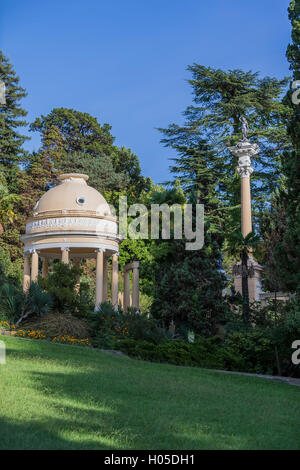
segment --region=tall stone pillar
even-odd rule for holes
[[[23,291],[25,294],[28,290],[30,285],[30,259],[29,255],[25,255],[24,253],[24,267],[23,286]]]
[[[106,258],[104,256],[103,263],[103,302],[106,302],[108,298],[108,263]]]
[[[243,237],[246,237],[252,230],[251,190],[250,187],[250,177],[253,171],[251,164],[251,157],[259,153],[259,148],[257,144],[252,144],[246,137],[234,147],[229,148],[232,154],[238,157],[238,161],[237,172],[239,173],[241,181],[241,229]],[[261,287],[260,282],[262,267],[255,262],[249,249],[248,276],[249,301],[256,301],[260,300]],[[242,293],[242,271],[241,262],[239,262],[233,267],[234,279],[234,283],[236,291]]]
[[[32,254],[31,271],[31,282],[37,282],[38,276],[38,254],[36,250],[32,250]]]
[[[125,312],[130,306],[130,271],[128,270],[124,270],[124,292],[123,303],[124,303],[123,307]]]
[[[100,248],[96,250],[96,282],[95,303],[95,310],[99,308],[99,306],[103,301],[103,260],[104,256],[103,253],[103,249]]]
[[[47,258],[43,258],[42,269],[42,276],[43,278],[47,278],[48,276],[48,260]]]
[[[118,307],[118,259],[118,254],[114,254],[112,257],[112,290],[111,288],[112,294],[112,304],[116,310]]]
[[[241,183],[241,230],[244,237],[246,237],[252,230],[251,198],[250,181],[250,176],[254,170],[251,166],[251,157],[255,155],[259,152],[259,148],[257,144],[252,144],[248,139],[244,139],[234,147],[229,148],[232,154],[238,157],[238,164],[237,171],[240,175]]]
[[[139,263],[140,262],[136,261],[132,263],[133,276],[132,283],[132,306],[137,309],[139,309]]]
[[[69,264],[69,250],[71,249],[67,248],[61,248],[62,253],[62,257],[61,259],[62,263],[67,264]]]

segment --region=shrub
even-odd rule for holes
[[[90,313],[89,319],[93,333],[93,344],[102,347],[113,348],[120,339],[129,338],[139,340],[145,340],[157,344],[168,339],[171,339],[174,334],[158,326],[157,321],[151,317],[132,308],[128,309],[125,314],[120,310],[116,311],[110,303],[106,302],[100,305],[99,310]]]
[[[250,372],[251,373],[260,373],[271,374],[275,373],[276,363],[275,365],[274,346],[270,333],[271,332],[261,328],[255,328],[248,331],[238,331],[229,333],[225,339],[224,350],[225,366],[227,370]]]
[[[220,369],[224,368],[225,364],[220,343],[220,339],[216,337],[206,338],[198,337],[194,343],[189,343],[182,341],[166,341],[160,344],[154,344],[147,341],[121,340],[119,344],[119,349],[130,356],[155,362],[166,362],[177,365],[192,366]]]
[[[52,339],[55,337],[69,336],[78,339],[83,338],[87,338],[89,335],[89,326],[86,320],[78,318],[72,315],[67,313],[63,314],[55,312],[56,313],[50,313],[46,315],[41,318],[35,318],[25,321],[23,327],[24,329],[37,330],[41,330],[45,333],[46,337]]]
[[[87,316],[90,309],[93,309],[92,299],[87,282],[80,282],[80,288],[76,289],[78,278],[82,271],[80,267],[65,264],[60,261],[54,263],[53,272],[49,274],[47,278],[39,278],[39,283],[46,291],[50,293],[53,299],[53,309],[61,313],[70,313],[77,316]]]

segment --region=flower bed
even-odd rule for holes
[[[67,335],[61,336],[57,336],[51,339],[47,338],[43,330],[39,330],[19,329],[14,325],[10,325],[7,321],[0,321],[0,334],[9,334],[13,336],[16,336],[24,338],[42,340],[46,339],[52,342],[61,344],[65,344],[81,346],[90,346],[89,339],[87,338],[81,339],[77,339],[73,337]]]

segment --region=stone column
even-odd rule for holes
[[[244,238],[252,231],[252,219],[251,200],[250,177],[251,172],[249,171],[253,168],[249,167],[247,175],[245,169],[243,176],[241,173],[241,229]]]
[[[251,166],[251,157],[255,155],[259,152],[259,148],[257,144],[252,144],[248,139],[244,139],[234,147],[230,147],[229,149],[232,154],[238,158],[238,164],[237,171],[240,175],[241,181],[241,230],[244,237],[246,237],[252,230],[251,200],[250,181],[250,176],[254,170]]]
[[[140,262],[136,261],[132,263],[133,276],[132,293],[132,306],[137,309],[139,309],[139,263]]]
[[[103,302],[106,302],[108,298],[108,262],[104,255],[103,264]]]
[[[24,253],[24,267],[23,286],[23,291],[25,294],[28,290],[30,285],[30,259],[29,255],[25,255]]]
[[[96,251],[96,283],[95,304],[95,310],[99,309],[99,305],[103,302],[103,253],[103,249],[100,248],[94,251]]]
[[[124,270],[124,289],[123,306],[125,313],[130,306],[130,271],[128,270]]]
[[[114,254],[112,257],[112,304],[116,310],[118,307],[118,254]]]
[[[36,250],[32,250],[32,255],[31,272],[31,282],[37,282],[38,276],[38,254]]]
[[[241,182],[241,229],[243,237],[246,237],[252,230],[251,198],[250,179],[253,169],[251,166],[251,157],[255,155],[259,152],[259,148],[257,144],[253,144],[246,138],[245,138],[234,147],[230,147],[229,149],[233,155],[238,157],[238,161],[237,172],[239,173]],[[249,247],[248,274],[249,301],[259,300],[260,292],[260,275],[261,267],[252,259],[252,251]],[[241,261],[233,267],[234,279],[234,283],[236,291],[242,293],[242,272]]]
[[[42,269],[42,276],[43,278],[47,278],[48,276],[48,260],[47,258],[43,258]]]
[[[69,264],[69,250],[71,249],[67,248],[61,248],[62,253],[62,257],[61,259],[62,263],[67,264]]]

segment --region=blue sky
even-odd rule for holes
[[[280,78],[290,74],[285,56],[286,47],[290,39],[290,25],[287,14],[288,0],[138,0],[84,0],[10,0],[0,5],[0,47],[11,60],[28,94],[22,105],[28,110],[28,121],[32,122],[37,116],[48,113],[55,107],[68,107],[95,115],[101,124],[107,122],[111,125],[116,144],[128,147],[139,156],[143,173],[159,183],[169,179],[169,160],[174,154],[160,143],[161,134],[155,128],[182,122],[181,114],[192,99],[190,86],[185,82],[189,77],[186,67],[194,62],[207,66],[228,69],[241,68]],[[32,140],[26,144],[28,149],[39,149],[39,137],[31,132]]]

